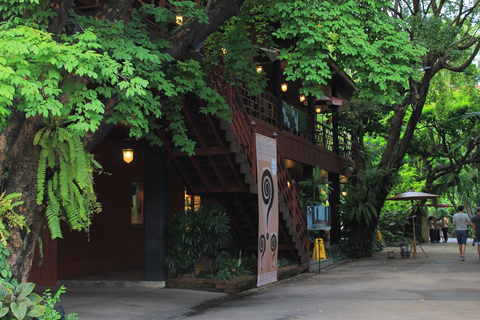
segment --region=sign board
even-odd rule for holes
[[[307,221],[309,230],[331,230],[331,212],[329,206],[307,206]]]
[[[257,286],[262,286],[277,281],[278,234],[278,219],[279,215],[278,206],[278,194],[277,171],[277,149],[276,140],[256,133],[257,174],[258,188],[259,237],[258,240],[258,259]]]
[[[324,243],[322,238],[317,238],[315,242],[314,250],[313,254],[312,259],[317,260],[322,259],[327,259],[325,251]]]

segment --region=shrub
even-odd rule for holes
[[[170,273],[177,275],[185,273],[192,272],[195,264],[199,259],[207,257],[217,257],[220,251],[228,246],[231,240],[230,227],[230,219],[225,211],[218,205],[209,206],[201,205],[198,209],[190,209],[185,212],[179,213],[169,222],[169,229],[168,237],[170,247],[164,262]]]

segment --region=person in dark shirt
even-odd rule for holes
[[[474,235],[474,239],[477,244],[477,251],[479,255],[479,260],[480,258],[480,207],[477,207],[476,210],[476,214],[471,220],[472,228]]]

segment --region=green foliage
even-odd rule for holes
[[[371,224],[376,222],[377,213],[372,201],[371,201],[369,192],[352,186],[347,188],[347,196],[343,198],[343,203],[341,204],[340,209],[342,212],[342,218],[345,224],[350,225],[355,225],[370,226]]]
[[[6,282],[0,282],[0,318],[5,319],[29,319],[39,317],[44,314],[44,309],[40,304],[42,298],[38,295],[32,292],[36,284],[30,282],[22,283],[16,286]]]
[[[407,79],[415,73],[411,61],[418,59],[425,50],[410,41],[401,20],[395,19],[385,9],[391,6],[391,2],[371,0],[359,2],[346,0],[333,2],[329,1],[309,2],[296,0],[277,3],[272,11],[276,14],[281,25],[275,32],[276,36],[282,39],[296,39],[294,45],[284,49],[281,57],[289,62],[285,71],[288,80],[302,79],[304,93],[320,94],[315,87],[320,83],[325,83],[331,76],[328,62],[331,57],[342,65],[341,69],[351,70],[351,75],[360,87],[359,95],[368,100],[374,99],[379,103],[389,103],[402,97],[398,91],[408,86]]]
[[[14,207],[24,204],[23,201],[19,201],[22,195],[18,193],[13,193],[6,196],[4,191],[0,197],[0,270],[0,283],[5,283],[10,284],[13,286],[17,286],[18,284],[17,280],[11,277],[13,276],[7,259],[10,255],[10,252],[7,247],[7,241],[10,235],[7,228],[17,228],[21,229],[25,228],[28,233],[29,229],[26,226],[25,218],[14,211]]]
[[[322,183],[322,172],[323,170],[317,167],[314,167],[312,173],[312,177],[303,181],[298,182],[303,188],[301,194],[304,201],[304,207],[306,210],[306,206],[327,204],[328,202],[329,195],[332,189],[329,185],[329,183]]]
[[[93,214],[101,211],[101,207],[97,200],[93,187],[93,172],[101,168],[91,155],[85,152],[79,136],[66,129],[59,127],[53,128],[47,126],[38,132],[33,143],[42,147],[37,177],[38,185],[37,204],[46,203],[46,210],[47,222],[53,238],[62,237],[60,224],[60,220],[64,220],[71,229],[80,231],[84,230],[88,231]]]
[[[169,242],[170,246],[164,262],[170,273],[177,275],[192,271],[195,263],[200,259],[206,257],[215,257],[224,249],[229,245],[231,239],[230,228],[230,220],[227,214],[219,205],[207,206],[201,204],[198,209],[191,208],[185,212],[178,213],[169,221],[168,234]]]
[[[346,243],[345,241],[341,241],[337,244],[331,245],[330,250],[330,256],[333,260],[335,262],[341,261],[346,259],[345,250]]]
[[[49,289],[46,289],[42,296],[44,303],[43,308],[44,306],[44,315],[38,318],[40,320],[60,320],[61,316],[57,310],[55,310],[55,306],[60,300],[60,295],[66,292],[66,288],[62,285],[53,296]],[[74,314],[69,314],[65,316],[65,320],[75,320],[79,318]]]
[[[0,242],[0,283],[10,283],[15,286],[18,285],[18,281],[13,278],[12,279],[13,275],[11,271],[10,265],[7,260],[7,259],[10,255],[10,251],[8,249],[4,244]]]
[[[241,276],[247,276],[255,273],[257,265],[256,264],[257,260],[254,258],[249,261],[254,263],[248,263],[249,259],[245,265],[245,261],[246,260],[242,259],[241,251],[238,258],[234,258],[229,255],[226,251],[222,251],[214,261],[214,269],[212,273],[205,275],[205,278],[210,279],[219,279],[228,280],[235,279]]]
[[[0,242],[6,247],[8,237],[10,235],[6,227],[12,228],[27,229],[26,224],[25,217],[17,214],[14,210],[14,208],[23,204],[23,201],[19,201],[22,195],[19,193],[14,193],[6,195],[4,191],[0,196]]]

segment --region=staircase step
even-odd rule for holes
[[[288,229],[289,228],[293,226],[293,222],[292,219],[284,219],[285,221],[285,225]]]
[[[291,219],[291,216],[289,211],[288,210],[286,211],[280,211],[282,214],[282,219],[285,220]]]
[[[235,162],[241,165],[242,164],[246,163],[246,158],[244,154],[242,153],[238,153],[236,154],[235,155]]]
[[[230,145],[230,151],[234,153],[238,153],[242,152],[241,147],[241,145],[239,143],[235,142],[231,142]]]
[[[220,119],[220,121],[219,126],[221,130],[226,130],[224,131],[231,130],[231,123],[227,122],[225,119]]]
[[[236,142],[236,137],[234,132],[232,131],[225,131],[225,140],[229,142]]]
[[[240,171],[242,174],[246,174],[251,173],[251,169],[249,164],[248,163],[244,163],[240,165]]]
[[[255,176],[252,174],[246,174],[245,177],[245,183],[250,184],[255,184]]]

